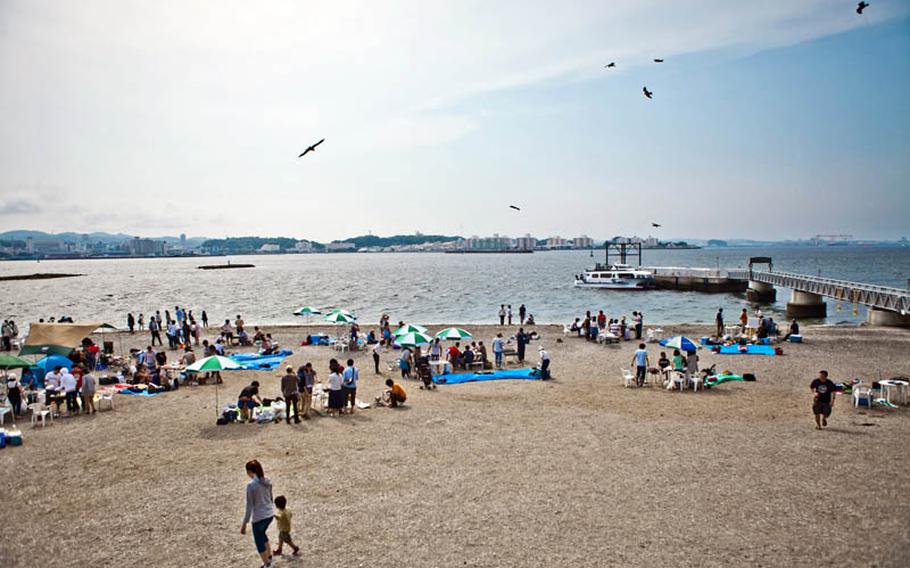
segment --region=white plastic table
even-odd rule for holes
[[[444,374],[447,372],[451,372],[451,366],[449,362],[444,360],[435,360],[428,363],[434,375],[439,375]]]
[[[910,391],[910,382],[899,379],[887,379],[878,382],[881,386],[884,397],[889,403],[906,405],[908,398],[908,391]]]

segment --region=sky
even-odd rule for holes
[[[856,238],[891,239],[910,234],[910,0],[874,0],[861,17],[852,1],[732,2],[728,0],[546,1],[263,1],[257,2],[0,0],[0,230],[105,231],[151,236],[287,236],[323,241],[363,234],[413,234],[576,236],[654,235],[663,238],[804,238],[819,234],[853,234]],[[325,137],[316,153],[296,158],[308,145]],[[650,101],[641,94],[644,85],[655,94]]]

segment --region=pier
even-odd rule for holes
[[[827,312],[825,298],[832,298],[838,301],[855,304],[862,304],[868,308],[868,320],[871,325],[894,326],[910,326],[910,289],[903,289],[802,274],[769,270],[685,268],[679,267],[648,267],[644,269],[653,273],[656,285],[660,289],[699,291],[709,293],[746,292],[748,300],[760,303],[773,302],[776,298],[776,287],[783,287],[792,290],[787,306],[788,317],[801,318],[816,318],[825,317]]]

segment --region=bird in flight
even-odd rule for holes
[[[611,62],[603,67],[607,68],[615,68],[616,65],[615,62]]]
[[[663,63],[664,61],[664,59],[653,59],[654,63]]]
[[[298,158],[302,157],[308,153],[316,150],[316,147],[323,143],[325,140],[324,138],[309,147],[307,147],[307,148],[304,152],[299,155]]]
[[[522,210],[518,207],[514,205],[511,205],[508,207],[517,211],[521,211]]]
[[[649,99],[653,99],[652,98],[653,93],[645,86],[644,88],[643,86],[643,95]]]
[[[857,4],[856,13],[862,15],[865,8],[869,7],[869,3],[868,3],[864,1],[861,1]]]
[[[662,226],[661,225],[657,223],[653,222],[651,223],[652,227],[658,228]]]

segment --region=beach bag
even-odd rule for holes
[[[217,425],[224,425],[228,424],[228,420],[224,417],[222,416],[217,419],[216,422]]]
[[[780,347],[775,347],[774,351],[775,353],[775,355],[783,355],[784,353],[783,349]]]
[[[744,373],[743,376],[743,380],[751,382],[756,380],[756,378],[754,374],[750,373]]]

